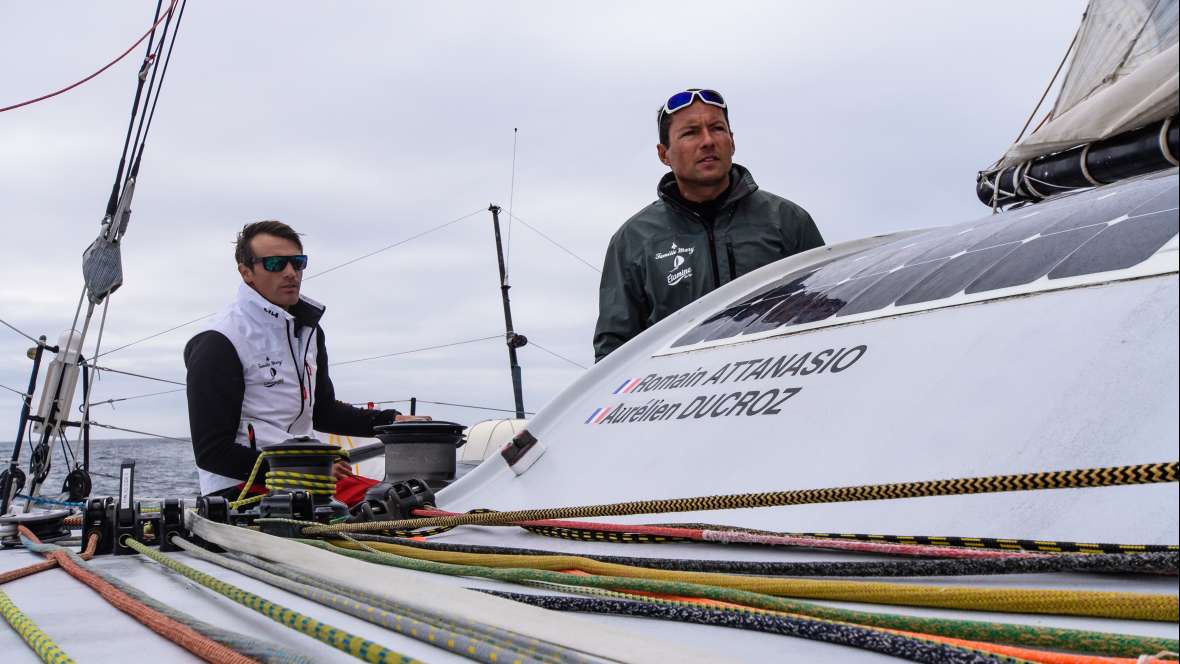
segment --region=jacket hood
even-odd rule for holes
[[[725,198],[719,209],[726,209],[758,190],[758,186],[754,180],[749,170],[735,162],[731,165],[730,176],[730,186],[725,194]],[[684,208],[683,198],[679,190],[674,173],[668,172],[660,180],[657,187],[657,193],[660,199],[670,204]]]

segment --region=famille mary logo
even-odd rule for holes
[[[685,262],[685,255],[691,255],[695,252],[695,247],[679,247],[674,241],[669,251],[654,254],[655,260],[661,260],[667,258],[672,258],[673,260],[671,268],[666,276],[666,280],[669,286],[673,286],[692,276],[692,270],[691,266],[682,268]]]

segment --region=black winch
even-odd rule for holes
[[[70,510],[64,509],[41,512],[33,512],[21,514],[11,514],[0,517],[0,545],[4,548],[20,546],[21,542],[17,527],[22,526],[27,528],[43,542],[51,542],[67,538],[71,535],[64,522],[65,518],[71,514]]]
[[[433,490],[441,489],[454,480],[456,472],[456,449],[464,443],[463,426],[454,422],[440,421],[413,421],[396,423],[374,427],[378,439],[383,443],[385,450],[385,471],[384,484],[393,484],[412,479],[422,480]]]

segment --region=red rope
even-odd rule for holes
[[[841,550],[892,555],[952,558],[1006,558],[1041,557],[1037,553],[974,549],[914,544],[914,545],[879,542],[871,542],[756,534],[739,531],[711,530],[705,529],[560,520],[515,521],[514,525],[588,530],[601,532],[637,534],[658,537],[671,537],[702,541],[729,543],[745,543]],[[413,515],[427,517],[454,516],[458,513],[435,509],[418,508],[413,511]]]
[[[192,629],[144,605],[91,572],[81,567],[62,549],[45,554],[72,576],[90,587],[109,603],[137,620],[158,634],[184,648],[196,656],[208,662],[230,664],[260,664],[256,661],[204,636]],[[20,533],[32,541],[39,543],[35,535],[23,526],[18,526]]]
[[[113,60],[98,70],[86,77],[64,88],[41,96],[36,98],[0,108],[0,112],[8,111],[39,102],[57,96],[75,88],[87,82],[101,74],[128,55],[134,49],[138,46],[166,19],[171,16],[178,0],[172,0],[167,10],[139,39]]]

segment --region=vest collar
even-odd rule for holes
[[[253,320],[262,324],[273,324],[284,325],[288,322],[295,322],[297,326],[316,327],[326,308],[321,304],[307,297],[301,295],[299,301],[288,310],[268,301],[249,285],[243,282],[239,286],[237,297],[237,306]]]

